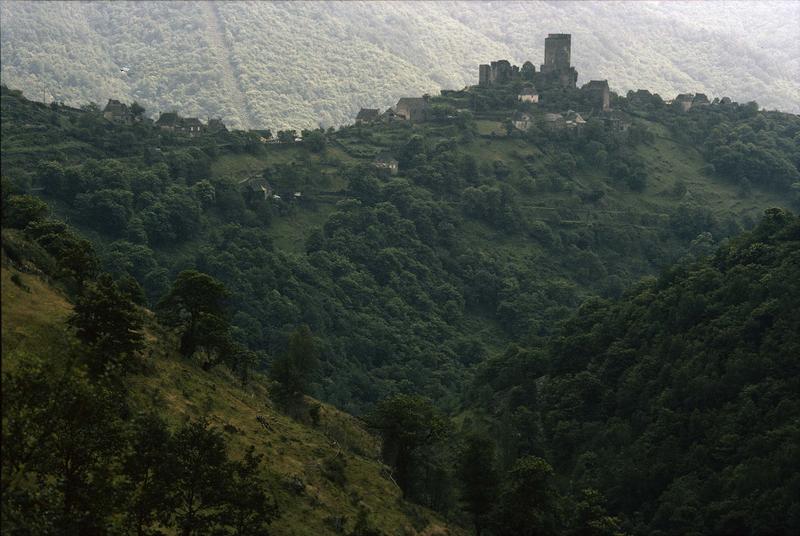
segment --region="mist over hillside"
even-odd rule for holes
[[[400,97],[476,83],[478,64],[502,58],[542,63],[543,38],[550,32],[572,33],[573,60],[581,84],[591,79],[609,79],[612,90],[622,93],[644,86],[669,98],[680,92],[703,92],[740,101],[756,100],[761,106],[795,112],[800,111],[800,4],[794,2],[756,3],[704,2],[700,3],[438,2],[314,2],[310,3],[158,2],[63,3],[6,1],[0,4],[2,23],[2,82],[35,98],[77,104],[93,101],[104,104],[108,98],[139,101],[152,114],[173,109],[189,116],[219,116],[235,127],[295,128],[348,123],[360,106],[388,107]]]

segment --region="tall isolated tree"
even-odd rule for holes
[[[298,401],[307,393],[319,366],[319,356],[313,336],[310,329],[307,325],[302,325],[289,336],[287,352],[273,362],[270,372],[271,378],[280,384],[278,394],[285,402]]]
[[[498,508],[493,512],[492,532],[498,536],[545,536],[558,534],[560,525],[560,500],[552,482],[554,474],[552,467],[543,459],[533,456],[524,456],[516,461],[506,476],[498,501]]]
[[[380,432],[382,439],[382,456],[385,462],[394,469],[395,480],[406,497],[413,482],[413,472],[419,462],[418,453],[421,448],[435,443],[444,438],[448,431],[448,421],[433,405],[428,399],[417,395],[396,395],[380,402],[368,417],[369,425]]]
[[[494,460],[495,444],[486,436],[474,435],[467,438],[465,447],[460,454],[458,461],[457,472],[461,485],[461,499],[464,510],[472,516],[476,534],[480,536],[486,524],[488,516],[494,507],[497,495],[498,483],[498,476]]]
[[[170,487],[172,467],[171,458],[164,446],[170,443],[171,435],[164,421],[156,413],[138,415],[132,422],[129,431],[129,448],[122,458],[122,472],[125,477],[123,487],[127,496],[125,523],[128,528],[134,531],[137,536],[144,536],[150,534],[149,528],[158,521],[166,521],[170,505]]]
[[[173,479],[171,485],[171,490],[175,521],[181,536],[189,536],[208,533],[218,523],[230,484],[231,474],[224,437],[204,419],[187,423],[177,431],[171,443]]]
[[[91,348],[88,365],[91,373],[97,375],[115,368],[124,373],[131,370],[135,362],[135,354],[144,347],[143,326],[143,318],[136,306],[117,286],[109,274],[101,274],[95,283],[87,285],[82,295],[77,299],[73,314],[69,321],[76,329],[77,337]]]
[[[266,492],[267,484],[260,472],[261,461],[263,456],[255,453],[255,448],[251,445],[246,451],[243,459],[232,463],[232,478],[229,491],[226,495],[226,500],[222,515],[223,523],[230,527],[234,536],[246,536],[258,534],[268,534],[268,527],[279,514],[277,503],[270,499]]]
[[[182,328],[180,351],[186,357],[192,357],[201,346],[212,352],[220,352],[228,350],[226,346],[229,341],[229,322],[227,318],[226,305],[228,293],[223,284],[207,274],[192,270],[187,270],[180,273],[169,292],[157,305],[163,320],[166,324]]]

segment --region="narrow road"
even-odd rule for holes
[[[232,60],[233,51],[228,40],[225,35],[223,21],[219,14],[216,2],[208,1],[200,1],[200,6],[205,17],[208,29],[207,36],[217,58],[218,64],[223,72],[222,82],[224,91],[238,112],[242,123],[241,127],[245,129],[252,128],[252,118],[246,98],[238,77],[235,72]]]

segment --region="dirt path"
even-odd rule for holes
[[[233,51],[225,35],[223,21],[219,14],[216,2],[202,1],[200,5],[207,23],[208,28],[207,37],[217,56],[219,65],[223,72],[223,89],[230,98],[233,104],[238,111],[243,124],[241,126],[245,129],[252,128],[252,115],[238,77],[235,72],[231,58]]]

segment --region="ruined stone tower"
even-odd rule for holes
[[[479,66],[479,85],[484,87],[499,84],[504,84],[519,76],[519,67],[513,66],[506,60],[492,61],[490,65],[483,64]]]
[[[545,41],[545,60],[541,67],[541,77],[542,81],[551,86],[571,87],[575,88],[577,80],[577,71],[570,65],[571,57],[571,34],[549,34]]]
[[[480,64],[479,67],[479,85],[485,87],[490,85],[491,81],[491,69],[490,65],[486,64]]]
[[[545,41],[545,62],[542,66],[542,70],[568,70],[570,67],[571,43],[571,34],[549,34]]]

